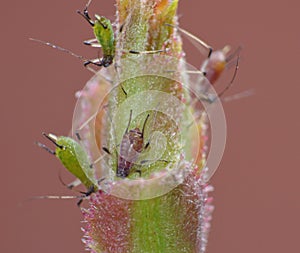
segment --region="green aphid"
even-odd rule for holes
[[[53,143],[54,143],[56,147],[55,152],[43,144],[37,142],[38,145],[57,157],[68,171],[74,175],[78,179],[72,183],[67,186],[70,189],[78,185],[78,180],[87,188],[87,192],[84,193],[84,198],[99,190],[99,184],[101,180],[96,179],[91,165],[89,162],[88,157],[85,151],[81,145],[73,139],[69,137],[62,136],[58,137],[53,134],[47,134],[43,133],[43,135]],[[81,204],[83,198],[81,198],[77,205]]]
[[[101,59],[96,59],[85,62],[85,66],[89,64],[93,64],[99,66],[107,67],[111,65],[113,61],[115,54],[115,43],[114,32],[110,20],[102,16],[96,15],[94,22],[90,17],[87,9],[91,1],[89,1],[85,8],[83,12],[77,11],[80,15],[84,17],[93,28],[95,38],[83,42],[87,45],[94,47],[102,48],[103,56]]]
[[[103,56],[101,59],[97,59],[89,60],[85,61],[84,66],[86,66],[89,64],[93,64],[98,66],[109,67],[113,62],[115,54],[115,43],[116,45],[114,33],[110,20],[102,16],[95,14],[95,20],[92,20],[89,15],[87,10],[92,0],[89,0],[85,8],[82,12],[78,10],[77,12],[93,27],[95,38],[83,42],[85,44],[93,47],[102,48]],[[121,50],[125,53],[136,54],[154,54],[164,52],[164,50],[137,51],[133,50]],[[122,31],[123,25],[120,28],[120,32]]]

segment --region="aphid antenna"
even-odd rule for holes
[[[158,111],[157,108],[159,107],[160,103],[160,101],[156,106],[155,115],[152,121],[152,125],[150,129],[153,129],[154,127],[154,125],[156,121]],[[151,142],[152,135],[151,134],[147,142],[144,147],[144,150],[148,148]],[[144,130],[143,132],[143,137],[144,135]],[[144,125],[145,127],[145,122]]]
[[[37,39],[33,38],[29,38],[29,40],[33,41],[46,45],[55,49],[57,49],[61,51],[69,54],[83,61],[87,61],[89,59],[87,59],[82,56],[76,54],[69,50],[59,46],[52,44],[52,43]]]
[[[236,57],[236,56],[239,57],[240,53],[243,48],[242,46],[239,46],[235,51],[226,57],[226,63],[229,63],[232,59]]]
[[[232,86],[234,81],[236,77],[239,66],[239,61],[240,57],[238,53],[237,58],[235,69],[231,80],[225,88],[219,93],[218,92],[218,96],[219,98],[223,96],[226,91]]]
[[[56,155],[56,152],[52,150],[44,144],[43,144],[39,142],[36,142],[34,143],[48,152],[53,155]]]
[[[125,132],[126,135],[128,133],[129,127],[131,123],[132,117],[132,110],[131,108],[130,113],[128,124]],[[144,132],[146,123],[150,115],[148,114],[144,122],[142,130],[142,137],[144,136]],[[122,86],[122,90],[125,92],[125,91]],[[127,93],[125,93],[126,94],[127,96]]]
[[[148,114],[144,122],[142,130],[142,139],[144,137],[144,133],[146,124],[149,118],[150,114]]]
[[[131,123],[132,115],[132,110],[131,108],[130,113],[129,119],[128,123],[125,134],[129,133],[128,132],[129,127]]]
[[[93,187],[91,187],[87,192],[77,191],[83,195],[75,196],[61,196],[55,195],[39,196],[35,196],[28,199],[27,200],[27,201],[31,200],[40,199],[57,199],[61,200],[74,199],[79,199],[78,203],[77,201],[77,205],[79,208],[83,200],[88,198],[91,194],[95,192],[95,188]],[[100,178],[100,182],[104,180],[105,179],[101,180]]]
[[[79,131],[81,130],[85,127],[97,116],[98,112],[95,113],[84,122],[76,131],[78,134],[78,130]]]
[[[104,154],[99,157],[89,165],[91,169],[92,167],[93,169],[93,166],[103,159],[106,155],[107,154]],[[111,154],[107,148],[102,147],[103,151],[105,148],[105,152],[110,155],[111,155]]]
[[[243,91],[239,93],[229,96],[222,98],[222,101],[226,102],[230,102],[234,100],[238,100],[242,98],[248,97],[254,95],[255,93],[254,89],[248,89],[250,90]]]
[[[194,43],[195,41],[199,44],[205,48],[209,51],[207,57],[209,58],[211,55],[213,51],[213,48],[209,45],[194,35],[187,31],[177,26],[170,24],[166,23],[165,25],[167,26],[171,26],[171,27],[175,28],[182,33],[187,36],[187,37],[191,42],[192,43],[197,47],[196,43],[195,45]],[[198,49],[201,51],[203,51],[200,48]]]
[[[85,10],[87,10],[87,8],[88,8],[92,1],[93,0],[88,0],[88,1],[85,7]]]
[[[76,199],[80,199],[77,204],[79,206],[82,202],[84,198],[85,200],[87,197],[86,195],[76,196],[64,196],[52,195],[49,195],[45,196],[37,196],[31,197],[21,202],[19,205],[22,206],[24,202],[33,201],[33,200],[42,199],[48,199],[63,200]],[[79,202],[79,205],[78,204]]]
[[[87,197],[86,195],[76,196],[64,196],[52,195],[49,195],[45,196],[36,196],[32,197],[29,199],[27,200],[42,199],[60,199],[64,200],[69,199],[79,199],[81,200]]]
[[[84,62],[84,63],[84,66],[89,70],[94,73],[98,72],[96,71],[91,68],[85,65],[87,65],[86,62],[90,62],[93,60],[89,60],[85,58],[82,56],[76,54],[69,50],[59,46],[52,44],[52,43],[37,39],[33,38],[29,38],[29,40],[37,42],[53,48],[66,53],[72,55],[72,56],[77,58]]]

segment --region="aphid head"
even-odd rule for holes
[[[101,62],[104,67],[108,67],[109,66],[113,63],[113,58],[115,58],[111,55],[106,55],[102,58]]]
[[[74,148],[76,144],[76,142],[72,139],[71,138],[62,136],[58,137],[55,135],[50,133],[50,134],[43,133],[44,136],[53,143],[56,147],[55,151],[55,155],[63,162],[63,165],[66,159],[72,158],[76,159]]]
[[[136,138],[140,138],[144,136],[143,135],[139,128],[137,127],[133,129],[132,129],[129,131],[129,135]]]

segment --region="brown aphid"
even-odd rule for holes
[[[149,146],[148,142],[144,147],[144,133],[146,124],[148,119],[150,115],[148,114],[144,122],[143,126],[142,131],[137,127],[131,130],[129,128],[131,122],[132,114],[132,110],[130,110],[130,115],[128,124],[125,133],[122,138],[120,145],[120,149],[118,155],[118,160],[116,172],[116,176],[119,177],[124,178],[128,177],[131,172],[131,170],[143,150]],[[111,152],[105,147],[103,147],[102,150],[111,155]],[[134,171],[137,172],[141,175],[141,171],[139,170]]]
[[[128,177],[135,162],[138,158],[141,153],[145,148],[144,143],[144,134],[145,126],[149,117],[149,113],[147,116],[144,122],[143,126],[142,131],[137,127],[129,131],[129,127],[131,122],[132,113],[132,109],[130,112],[130,116],[128,125],[126,129],[126,131],[122,138],[122,140],[120,144],[120,151],[118,157],[118,161],[116,175],[118,177],[124,178]],[[138,169],[136,172],[141,173]]]
[[[200,71],[187,71],[193,73],[202,73],[206,78],[210,84],[214,85],[224,72],[224,70],[230,65],[235,58],[235,70],[233,76],[231,80],[222,91],[218,93],[218,97],[221,97],[232,85],[237,73],[239,61],[239,54],[241,50],[241,47],[238,47],[235,51],[230,54],[228,54],[230,51],[230,46],[226,46],[222,49],[218,50],[214,50],[211,46],[194,35],[187,31],[179,27],[170,24],[166,24],[167,26],[176,27],[182,34],[186,35],[189,40],[203,53],[203,49],[208,52],[207,57],[201,65]],[[209,103],[210,102],[214,102],[214,98],[213,100],[207,99]]]

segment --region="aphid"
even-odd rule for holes
[[[93,28],[93,33],[94,31],[95,38],[84,41],[84,44],[88,45],[93,47],[102,48],[103,56],[101,59],[95,59],[87,61],[83,64],[86,66],[89,64],[93,64],[99,66],[107,67],[111,65],[113,61],[115,54],[115,48],[116,40],[115,42],[114,32],[110,20],[102,16],[95,14],[95,20],[91,19],[88,12],[88,8],[92,0],[89,0],[82,12],[78,10],[77,13],[81,15]],[[137,51],[131,50],[127,51],[125,50],[121,50],[126,53],[137,54],[151,54],[160,53],[164,51],[164,50]],[[121,33],[123,29],[123,25],[121,25],[119,32]]]
[[[92,170],[89,163],[87,154],[79,143],[69,137],[62,136],[58,137],[53,134],[48,134],[43,133],[44,136],[53,143],[56,147],[55,152],[43,144],[38,142],[37,144],[44,149],[57,157],[68,171],[74,175],[78,179],[72,183],[68,185],[68,189],[78,185],[76,182],[80,181],[86,188],[88,192],[84,192],[84,196],[79,200],[78,205],[80,205],[84,197],[86,197],[99,190],[98,184],[104,179],[96,180]],[[78,196],[74,196],[74,198],[78,198]]]
[[[146,124],[150,115],[148,114],[143,124],[142,131],[137,127],[133,129],[129,130],[130,125],[132,117],[132,110],[130,110],[130,115],[128,124],[125,133],[122,138],[120,145],[120,150],[118,156],[118,160],[116,172],[117,177],[125,178],[129,176],[134,165],[142,151],[146,149],[150,145],[147,143],[144,147],[144,133]],[[103,150],[109,154],[111,154],[108,149],[104,147]],[[137,172],[141,175],[141,171],[139,170],[134,171]]]
[[[113,62],[115,54],[116,47],[115,46],[116,42],[115,41],[114,32],[110,20],[102,16],[96,14],[94,22],[89,16],[87,8],[88,8],[92,0],[89,0],[82,14],[78,9],[77,13],[84,17],[93,28],[95,38],[88,40],[84,41],[84,44],[87,45],[98,48],[102,48],[103,56],[100,60],[99,58],[93,59],[87,59],[84,57],[76,54],[69,50],[51,43],[38,39],[30,38],[30,40],[38,42],[59,50],[69,54],[77,58],[78,58],[84,62],[84,66],[88,68],[92,72],[96,73],[96,71],[88,67],[89,63],[101,67],[109,67]],[[120,50],[124,53],[137,54],[152,54],[164,52],[164,50],[134,51],[136,50]],[[120,32],[122,32],[123,24],[120,29]]]
[[[200,72],[196,73],[202,73],[211,84],[214,84],[220,77],[225,69],[232,60],[236,57],[236,64],[235,71],[231,80],[227,86],[218,94],[218,97],[221,97],[232,85],[237,73],[239,60],[239,54],[241,47],[237,48],[232,54],[228,54],[230,50],[230,46],[226,46],[222,49],[216,51],[209,45],[194,35],[187,31],[181,28],[174,26],[170,24],[166,24],[166,25],[174,27],[189,38],[193,44],[196,43],[201,45],[200,51],[204,52],[203,51],[203,47],[207,51],[208,51],[207,55],[207,59],[203,62],[200,68]]]
[[[115,45],[114,32],[110,20],[102,16],[96,14],[94,22],[90,17],[88,13],[88,7],[91,2],[91,0],[86,4],[86,6],[83,12],[77,11],[93,28],[95,38],[85,41],[84,43],[93,47],[102,47],[103,57],[100,59],[96,59],[84,62],[84,65],[93,64],[99,66],[107,67],[113,63],[113,59],[115,54]]]

